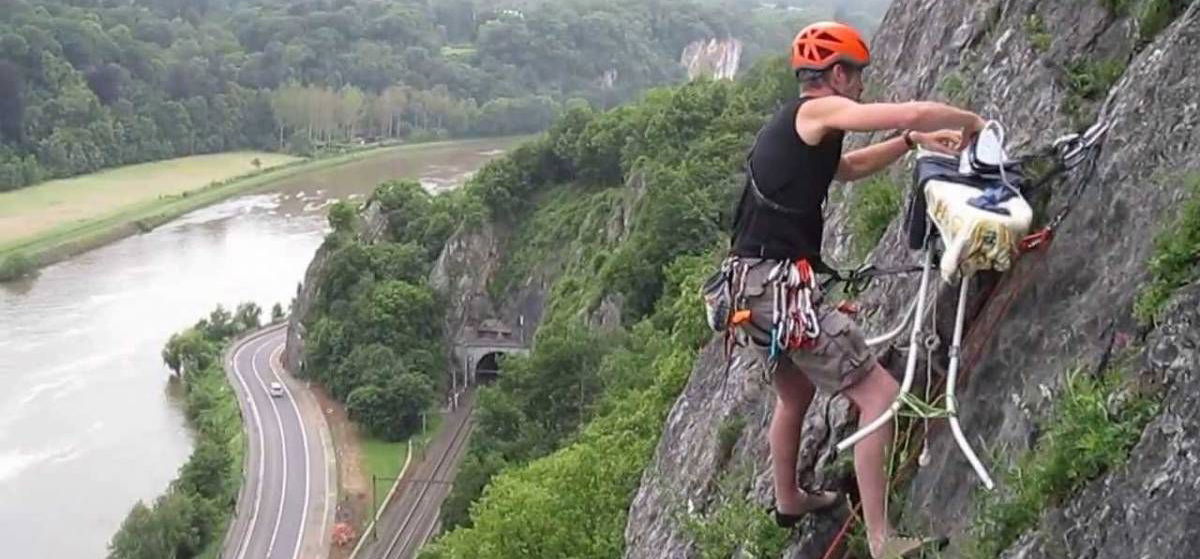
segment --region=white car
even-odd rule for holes
[[[281,383],[276,381],[272,381],[269,386],[269,394],[273,397],[280,397],[284,396],[284,389]]]

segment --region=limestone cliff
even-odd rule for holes
[[[732,79],[738,71],[743,51],[743,43],[735,38],[714,39],[695,41],[688,45],[681,54],[680,63],[686,68],[689,79],[705,76],[715,79]]]
[[[981,448],[1006,449],[1000,456],[1019,456],[1037,437],[1037,424],[1059,392],[1066,369],[1097,363],[1116,333],[1143,336],[1139,370],[1160,380],[1166,388],[1162,411],[1141,436],[1129,464],[1097,479],[1060,507],[1047,511],[1039,527],[1010,548],[1005,557],[1200,557],[1200,532],[1191,520],[1200,515],[1200,502],[1193,498],[1200,461],[1195,449],[1200,398],[1196,397],[1198,286],[1180,292],[1159,328],[1141,333],[1131,317],[1132,300],[1147,277],[1146,264],[1165,219],[1185,194],[1183,174],[1200,168],[1200,76],[1195,73],[1200,42],[1200,4],[1191,4],[1153,37],[1147,19],[1111,12],[1108,3],[1097,0],[895,0],[872,43],[877,57],[869,71],[868,96],[891,100],[934,98],[958,102],[1006,123],[1013,152],[1042,144],[1098,115],[1114,125],[1086,190],[1048,253],[1029,255],[999,281],[980,282],[970,320],[996,324],[992,336],[968,338],[966,350],[980,359],[959,393],[964,427]],[[695,557],[695,545],[674,512],[709,507],[726,460],[719,451],[718,430],[733,417],[745,418],[729,463],[749,464],[755,473],[751,498],[765,506],[772,501],[765,433],[772,395],[757,382],[758,365],[739,359],[726,375],[716,340],[696,363],[689,384],[672,409],[652,465],[647,470],[628,517],[626,557]],[[903,491],[902,525],[959,538],[970,519],[979,484],[945,432],[932,438],[929,459]],[[800,466],[803,482],[830,487],[849,481],[830,451],[833,440],[822,416],[827,400],[822,394],[814,403],[805,424]],[[893,322],[917,289],[915,280],[903,278],[881,281],[862,297],[865,330],[876,332]],[[806,523],[785,558],[820,558],[841,519],[834,515]],[[846,205],[830,205],[826,251],[835,262],[850,260]],[[870,258],[880,266],[913,262],[895,220]],[[845,401],[836,399],[829,415],[836,436],[853,430]],[[1048,203],[1052,212],[1063,204],[1061,189]],[[943,556],[958,556],[956,545]]]

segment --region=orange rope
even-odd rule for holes
[[[844,540],[853,522],[857,517],[857,513],[861,507],[861,503],[857,503],[852,510],[850,516],[849,514],[839,531],[836,535],[832,543],[822,557],[822,559],[833,559],[833,555]]]

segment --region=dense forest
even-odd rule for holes
[[[521,133],[543,130],[570,104],[607,108],[630,99],[646,87],[683,79],[680,54],[687,44],[701,39],[735,37],[745,43],[744,59],[779,50],[800,20],[839,13],[869,26],[879,0],[815,2],[804,9],[742,0],[587,0],[498,2],[491,0],[4,0],[0,15],[0,190],[117,165],[238,148],[287,149],[301,154],[353,140],[410,139]]]

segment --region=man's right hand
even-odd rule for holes
[[[958,149],[960,151],[964,149],[972,143],[986,125],[986,121],[978,115],[974,115],[974,121],[963,128]]]

